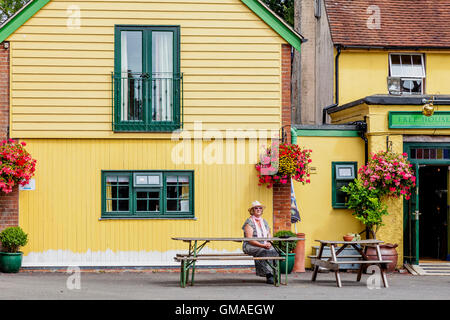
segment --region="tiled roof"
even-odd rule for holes
[[[324,0],[332,37],[333,43],[348,46],[393,47],[450,47],[450,0]]]

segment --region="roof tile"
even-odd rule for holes
[[[333,42],[344,46],[397,47],[450,47],[450,0],[324,0],[329,22]]]

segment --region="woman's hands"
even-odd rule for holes
[[[272,246],[273,245],[269,242],[265,242],[267,243],[263,244],[257,241],[249,241],[249,242],[251,245],[267,249],[270,249]],[[253,228],[251,227],[247,224],[244,229],[245,235],[248,238],[253,238]],[[270,235],[269,236],[270,238]]]

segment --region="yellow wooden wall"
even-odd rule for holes
[[[358,162],[358,169],[364,164],[364,143],[362,139],[358,137],[325,137],[321,136],[311,137],[299,136],[297,144],[301,147],[314,150],[311,154],[311,166],[316,168],[315,173],[310,176],[311,183],[303,185],[298,182],[294,182],[294,188],[298,207],[302,221],[292,226],[292,231],[296,231],[299,233],[305,233],[305,244],[306,256],[313,254],[313,246],[319,246],[318,239],[327,240],[342,240],[342,236],[348,233],[357,233],[362,231],[364,227],[357,219],[353,217],[350,210],[344,209],[334,209],[332,206],[332,161],[354,161]],[[311,267],[310,259],[306,258],[305,263],[306,267]]]
[[[257,171],[251,162],[249,148],[257,148],[256,143],[249,147],[249,140],[233,143],[237,155],[240,143],[244,145],[246,164],[227,164],[224,157],[224,164],[195,164],[193,153],[189,164],[177,164],[172,161],[171,152],[178,143],[161,140],[61,139],[27,139],[27,149],[37,160],[36,191],[20,191],[19,204],[19,224],[29,236],[29,242],[24,248],[24,265],[34,266],[77,265],[171,265],[175,254],[187,249],[187,244],[171,240],[175,236],[243,237],[242,224],[249,215],[247,209],[255,199],[266,205],[265,219],[272,225],[272,190],[257,185]],[[155,219],[121,220],[98,220],[101,216],[101,170],[194,170],[195,220]],[[240,250],[241,244],[212,243],[207,250],[232,251]],[[210,144],[203,142],[204,154]]]
[[[388,94],[387,85],[387,78],[389,74],[389,53],[400,52],[410,53],[410,51],[390,51],[368,50],[343,50],[339,58],[339,104],[341,105],[375,94]],[[448,75],[450,71],[450,51],[435,51],[426,50],[422,51],[415,51],[414,53],[425,53],[425,68],[426,72],[425,87],[425,94],[446,94],[450,92],[450,83],[448,80]]]
[[[102,1],[78,0],[74,1],[52,0],[6,40],[11,42],[11,136],[19,138],[67,138],[168,137],[168,135],[153,133],[126,133],[114,134],[111,130],[111,74],[114,64],[114,24],[181,25],[181,70],[184,74],[184,115],[186,129],[192,129],[194,121],[202,121],[205,129],[244,128],[280,128],[281,86],[281,44],[286,42],[239,0],[164,0],[126,1],[122,0]],[[73,6],[77,6],[81,9],[80,29],[71,29],[66,26]]]

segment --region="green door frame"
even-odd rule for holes
[[[450,159],[410,159],[410,153],[412,148],[427,148],[431,149],[436,148],[446,148],[450,149],[450,143],[445,142],[443,143],[405,142],[403,146],[404,152],[408,154],[408,158],[411,164],[414,166],[416,174],[416,194],[412,196],[410,201],[404,201],[404,217],[403,222],[404,238],[408,241],[404,241],[404,260],[415,265],[419,264],[419,217],[418,213],[419,207],[419,197],[418,190],[420,189],[420,185],[418,174],[420,166],[425,165],[446,165],[450,166]],[[414,239],[410,240],[410,235]],[[413,212],[417,212],[417,214],[413,214]]]

